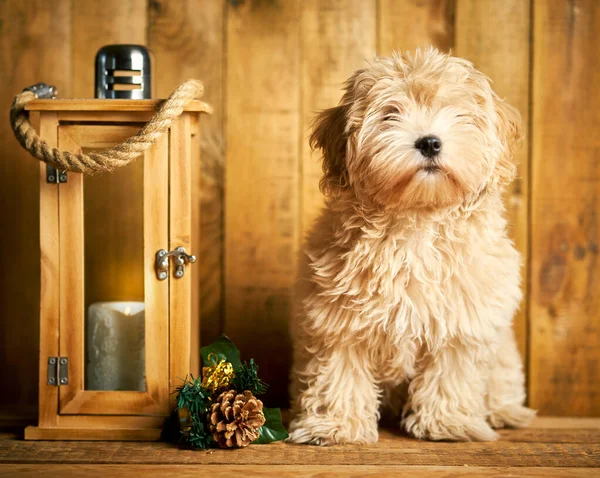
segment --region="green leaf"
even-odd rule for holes
[[[211,344],[201,348],[201,351],[203,366],[208,366],[212,363],[208,359],[209,354],[215,354],[219,361],[223,359],[231,363],[234,369],[236,369],[241,366],[240,352],[230,339],[224,334],[221,337]]]
[[[281,412],[279,408],[263,408],[263,412],[265,416],[266,422],[260,429],[260,434],[259,438],[251,443],[256,444],[265,444],[285,439],[288,437],[288,433],[282,422]]]

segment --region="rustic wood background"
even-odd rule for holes
[[[515,323],[520,349],[527,363],[530,404],[546,415],[600,416],[600,276],[598,253],[600,222],[600,94],[596,86],[600,85],[600,2],[591,0],[71,0],[0,0],[0,109],[6,116],[0,123],[0,210],[4,224],[0,232],[0,362],[3,372],[0,416],[35,415],[37,388],[39,271],[38,166],[16,143],[8,126],[8,110],[13,96],[24,87],[42,80],[57,85],[62,97],[93,97],[93,57],[100,46],[112,43],[148,44],[154,54],[154,79],[157,97],[164,97],[181,81],[191,76],[205,80],[206,98],[215,108],[215,114],[204,122],[202,229],[203,244],[197,269],[202,274],[202,343],[207,343],[225,331],[240,347],[246,357],[255,356],[271,386],[271,398],[285,406],[290,347],[287,330],[291,290],[301,238],[323,201],[317,187],[321,166],[307,144],[308,129],[315,112],[338,102],[341,82],[371,57],[431,44],[467,58],[494,79],[496,90],[521,111],[529,137],[519,152],[520,174],[506,198],[514,239],[526,259],[523,274],[526,297]]]

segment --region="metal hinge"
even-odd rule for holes
[[[59,171],[50,165],[46,165],[46,179],[47,183],[54,183],[58,184],[67,182],[67,171]]]
[[[53,386],[64,385],[68,385],[68,357],[48,357],[47,380],[47,385]]]

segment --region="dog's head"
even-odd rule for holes
[[[519,113],[505,103],[492,91],[489,80],[467,61],[444,54],[431,48],[411,54],[395,55],[390,58],[376,60],[367,68],[358,71],[345,83],[345,92],[339,106],[323,111],[317,118],[311,138],[311,145],[322,149],[324,176],[320,184],[325,194],[338,195],[351,190],[359,200],[388,208],[434,208],[454,205],[474,199],[485,190],[500,187],[513,179],[516,169],[512,161],[512,153],[521,135]]]

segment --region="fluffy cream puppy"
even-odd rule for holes
[[[519,114],[492,91],[489,80],[468,62],[431,49],[379,59],[354,74],[345,84],[345,92],[339,106],[323,111],[316,121],[311,143],[322,150],[324,176],[320,184],[327,197],[326,207],[306,240],[306,259],[299,283],[294,323],[293,419],[290,428],[291,442],[321,444],[375,442],[380,410],[387,405],[397,413],[404,428],[415,437],[434,440],[495,440],[494,428],[526,425],[535,413],[524,406],[524,376],[511,325],[521,299],[519,255],[507,235],[501,191],[514,177],[513,151],[521,135]]]

